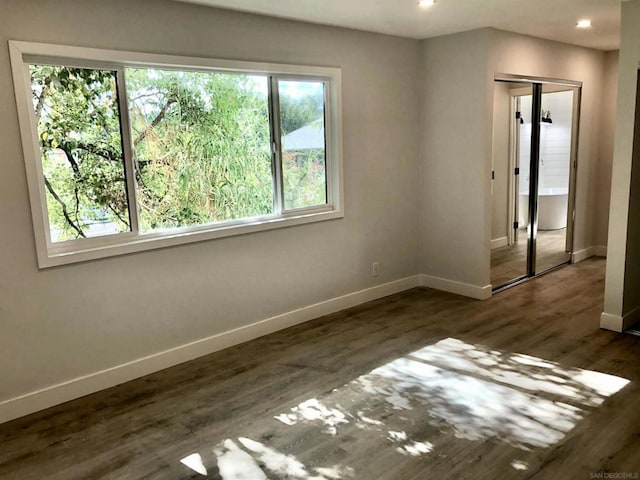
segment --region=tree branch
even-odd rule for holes
[[[74,182],[74,187],[75,207],[75,220],[78,225],[80,223],[79,218],[79,205],[80,201],[79,196],[78,181]]]
[[[162,93],[161,91],[157,91],[155,92],[146,94],[142,94],[132,98],[130,100],[131,103],[143,98],[157,96]]]
[[[35,112],[37,120],[39,121],[44,104],[48,91],[48,84],[44,84],[43,88],[35,108]]]
[[[121,222],[126,225],[129,226],[129,222],[124,219],[110,203],[108,206],[108,207]]]
[[[124,158],[107,149],[97,147],[96,145],[80,143],[76,143],[75,148],[78,149],[83,150],[88,153],[99,156],[107,160],[122,163]],[[64,147],[69,147],[66,143]]]
[[[47,189],[53,197],[60,205],[62,209],[63,215],[68,224],[77,232],[80,237],[86,238],[86,236],[82,230],[74,223],[69,214],[67,207],[65,203],[58,195],[53,188],[51,184],[47,178],[43,175],[45,184]]]
[[[123,163],[123,157],[108,149],[97,147],[96,145],[81,143],[77,143],[72,146],[71,144],[65,142],[56,146],[64,152],[71,166],[75,173],[79,173],[79,166],[71,152],[74,149],[82,150],[90,154],[99,156],[109,161]],[[52,148],[51,142],[42,143],[46,146]]]
[[[58,146],[65,154],[65,155],[73,170],[75,175],[79,175],[79,173],[80,173],[78,164],[72,154],[67,144],[62,144]]]
[[[151,130],[157,126],[161,122],[169,108],[172,104],[176,103],[177,99],[175,96],[171,96],[158,114],[154,119],[142,132],[134,141],[134,147],[144,140]]]

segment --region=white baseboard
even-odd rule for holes
[[[110,368],[0,402],[0,423],[4,422],[78,398],[194,359],[256,338],[292,326],[329,314],[421,285],[420,275],[416,275],[341,296],[282,314],[242,327],[205,338]]]
[[[572,253],[572,263],[578,263],[594,256],[601,257],[607,257],[607,246],[592,246]]]
[[[617,332],[622,332],[623,328],[623,319],[621,316],[607,313],[603,312],[600,319],[600,328]]]
[[[640,305],[629,312],[623,315],[622,316],[603,312],[601,315],[600,328],[610,330],[617,332],[621,332],[640,322]]]
[[[572,255],[572,263],[578,263],[594,256],[595,256],[595,247],[587,247],[587,248],[573,252]]]
[[[508,245],[508,240],[506,236],[504,237],[497,238],[491,240],[491,249],[494,249],[506,246]]]
[[[481,286],[474,285],[455,281],[438,277],[422,274],[420,277],[420,283],[422,286],[457,294],[476,299],[483,300],[491,297],[491,285]]]

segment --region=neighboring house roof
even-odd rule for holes
[[[296,130],[284,136],[282,142],[284,151],[298,151],[324,149],[325,147],[324,124],[324,119],[320,118],[307,125]]]

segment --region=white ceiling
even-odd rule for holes
[[[438,0],[434,6],[426,9],[418,7],[417,0],[179,0],[181,1],[304,21],[350,28],[420,39],[485,27],[491,27],[603,50],[619,49],[620,6],[623,0]],[[576,21],[583,18],[592,19],[593,27],[587,30],[579,30],[575,28]]]

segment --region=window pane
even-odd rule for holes
[[[130,117],[135,158],[140,229],[145,232],[204,224],[258,216],[273,213],[273,191],[268,104],[268,78],[261,76],[136,68],[126,69]]]
[[[112,71],[51,66],[30,65],[34,107],[37,120],[51,237],[53,243],[72,239],[114,234],[130,230],[117,92],[116,73]]]
[[[327,200],[326,185],[324,87],[324,83],[320,81],[288,81],[279,81],[279,93],[282,135],[282,157],[284,200],[285,210],[315,206],[326,204]]]

